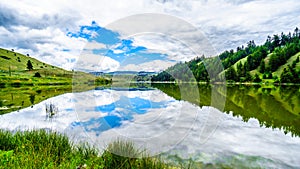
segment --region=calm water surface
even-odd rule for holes
[[[183,88],[173,84],[158,84],[148,88],[100,88],[84,92],[63,94],[42,101],[32,106],[5,114],[0,116],[0,125],[1,129],[16,130],[39,129],[56,130],[65,133],[76,142],[87,141],[100,148],[104,148],[106,144],[118,138],[134,141],[140,147],[147,148],[153,155],[163,153],[170,159],[190,159],[207,163],[223,163],[231,165],[243,165],[252,167],[287,168],[300,168],[300,120],[299,116],[300,108],[300,96],[299,87],[261,87],[237,86],[227,87],[226,91],[218,86],[199,86],[197,91],[191,91],[189,87]],[[57,114],[50,118],[46,116],[45,105],[53,103],[59,110]],[[214,103],[214,97],[224,98],[224,106],[213,106],[221,103]],[[9,100],[2,100],[3,104]],[[195,97],[197,92],[200,97]],[[190,97],[182,97],[184,95]]]

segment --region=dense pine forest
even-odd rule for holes
[[[279,35],[268,36],[264,44],[260,45],[255,44],[254,40],[249,41],[244,47],[244,45],[240,46],[235,49],[227,50],[221,53],[217,56],[208,58],[204,56],[195,58],[188,62],[181,62],[152,77],[152,81],[178,81],[183,81],[188,82],[192,81],[203,82],[216,82],[224,80],[231,82],[254,82],[258,83],[261,82],[284,83],[300,83],[300,64],[299,60],[300,54],[300,31],[296,27],[292,33],[284,34],[283,32]],[[187,75],[190,70],[193,74],[193,78]],[[221,62],[223,68],[216,67],[216,65]]]

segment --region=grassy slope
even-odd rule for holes
[[[235,70],[237,70],[237,65],[240,63],[244,64],[247,60],[248,55],[247,57],[243,58],[238,61],[233,65],[232,65]],[[224,69],[219,75],[221,75],[225,74],[225,73],[227,70],[228,69]]]
[[[244,64],[247,60],[248,55],[247,57],[241,59],[232,66],[236,69],[237,69],[237,65],[240,63]]]
[[[26,56],[22,54],[4,49],[1,49],[0,47],[0,62],[1,60],[0,70],[8,71],[10,66],[11,71],[14,72],[27,72],[27,61],[30,60],[33,66],[33,69],[37,71],[47,71],[56,75],[59,75],[65,73],[71,73],[71,72],[42,62],[29,56]]]
[[[47,85],[52,84],[50,85],[61,84],[71,84],[73,80],[79,83],[86,83],[89,81],[94,81],[96,76],[82,72],[74,72],[65,70],[61,68],[44,63],[38,60],[28,56],[18,53],[4,49],[0,49],[0,83],[5,84],[41,84]],[[28,60],[30,60],[33,66],[33,70],[27,70],[27,64]],[[33,77],[36,72],[40,73],[42,77],[40,78]]]
[[[277,75],[279,78],[282,72],[283,72],[284,68],[286,68],[289,66],[287,65],[292,65],[292,62],[297,59],[298,55],[300,58],[300,52],[298,53],[290,58],[291,59],[288,59],[286,63],[278,68],[273,74],[273,75]],[[300,69],[300,65],[298,62],[297,67],[297,69]]]
[[[69,92],[78,92],[92,89],[96,83],[97,84],[102,85],[94,80],[104,80],[87,73],[75,71],[68,71],[61,68],[44,63],[38,60],[25,55],[4,49],[0,49],[0,114],[4,114],[9,112],[18,110],[38,103],[44,100],[54,96]],[[29,59],[33,66],[33,70],[27,70],[27,63]],[[36,72],[40,73],[42,77],[33,77]],[[19,87],[17,88],[11,88],[13,87]]]
[[[286,63],[287,64],[285,64],[281,66],[274,72],[273,71],[273,76],[275,75],[279,77],[280,77],[281,73],[282,73],[283,69],[288,67],[289,64],[290,66],[295,59],[299,56],[300,58],[300,52],[290,58]],[[253,77],[256,74],[258,74],[261,79],[263,75],[259,72],[259,67],[257,67],[257,68],[249,72]],[[237,64],[241,63],[240,62],[244,64],[246,61],[248,56],[244,58],[243,58],[236,62],[233,66],[233,69],[234,67],[236,71],[237,69]],[[266,64],[267,65],[272,54],[272,53],[270,54],[264,59]],[[297,70],[300,70],[300,63],[297,63]],[[224,74],[227,69],[226,69],[219,74]]]

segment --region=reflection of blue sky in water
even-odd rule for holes
[[[90,118],[88,121],[78,122],[73,122],[71,125],[75,127],[79,125],[84,127],[84,128],[87,132],[91,132],[91,131],[95,132],[97,136],[102,132],[108,130],[112,128],[118,127],[122,125],[122,121],[133,121],[134,115],[147,113],[147,111],[151,109],[164,108],[167,106],[168,102],[166,101],[156,102],[138,97],[130,98],[126,96],[121,96],[120,99],[110,104],[100,105],[95,107],[93,111],[94,112],[107,113],[107,115],[103,117],[98,117],[100,118],[94,117]],[[91,111],[92,110],[87,110],[87,112]]]
[[[244,122],[241,117],[233,117],[232,112],[228,114],[222,112],[212,107],[205,106],[201,108],[184,101],[177,101],[158,90],[144,91],[135,91],[113,90],[103,89],[105,90],[95,90],[78,93],[69,93],[54,97],[27,108],[0,116],[0,128],[13,131],[18,130],[42,129],[53,130],[67,134],[72,141],[79,142],[81,141],[88,142],[100,148],[104,148],[108,143],[117,138],[130,138],[140,147],[146,146],[147,150],[154,152],[160,152],[165,149],[169,150],[169,146],[175,144],[176,147],[170,149],[169,154],[174,154],[178,157],[187,159],[192,158],[197,161],[201,161],[207,163],[212,163],[219,161],[222,163],[237,163],[236,160],[254,168],[293,168],[300,168],[300,141],[299,137],[292,137],[291,134],[285,134],[279,129],[268,128],[261,126],[256,119],[250,118],[248,122]],[[204,135],[203,130],[203,124],[212,129],[211,123],[206,123],[207,116],[215,113],[221,116],[223,120],[213,134],[204,144],[200,142]],[[54,103],[59,109],[59,115],[52,121],[45,120],[45,103]],[[154,139],[148,143],[146,139]],[[249,164],[249,160],[253,160],[252,164]],[[182,138],[181,142],[176,142]]]

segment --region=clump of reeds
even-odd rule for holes
[[[51,119],[57,116],[58,114],[58,107],[57,107],[52,103],[47,104],[49,103],[45,104],[46,115],[46,119]]]

